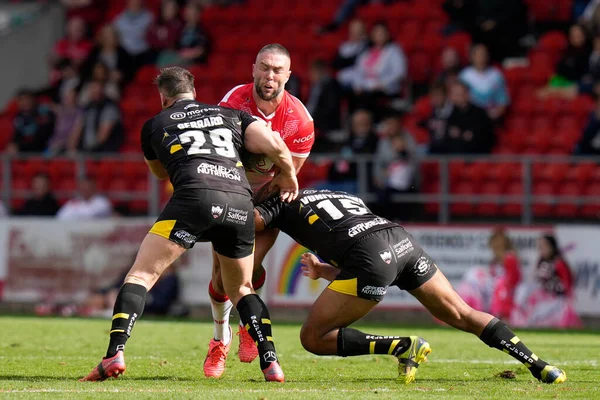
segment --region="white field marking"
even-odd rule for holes
[[[169,389],[83,389],[52,389],[31,389],[9,390],[0,390],[0,393],[184,393],[188,392],[193,393],[194,391],[190,389],[175,390]],[[334,387],[325,389],[300,389],[296,388],[258,389],[222,389],[214,388],[214,392],[222,392],[242,394],[247,393],[282,392],[287,393],[291,392],[302,393],[316,393],[325,391],[336,392],[358,393],[371,392],[392,392],[391,388],[376,388],[354,389],[342,389]]]
[[[429,364],[433,363],[450,364],[501,364],[507,365],[516,364],[522,364],[518,361],[513,359],[502,360],[478,359],[447,359],[431,358],[426,362]],[[317,356],[309,354],[294,354],[289,358],[301,360],[325,360],[344,361],[345,357],[333,356]],[[567,361],[556,360],[552,362],[558,366],[565,365],[583,365],[596,366],[600,365],[600,360],[594,359],[587,359],[589,360]],[[376,356],[371,355],[361,359],[365,360],[375,360]],[[385,357],[388,355],[379,355]]]

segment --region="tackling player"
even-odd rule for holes
[[[153,174],[160,179],[170,179],[174,187],[173,195],[142,243],[133,266],[126,277],[115,302],[108,349],[105,357],[82,381],[100,381],[125,373],[124,349],[135,322],[143,313],[146,295],[166,268],[198,241],[211,241],[223,268],[222,274],[225,291],[235,305],[251,336],[257,341],[262,370],[266,380],[283,382],[284,376],[278,362],[272,338],[270,318],[266,307],[251,285],[253,262],[254,233],[253,208],[250,186],[245,176],[239,153],[244,148],[248,151],[267,154],[280,169],[280,173],[273,179],[271,186],[280,188],[281,197],[291,201],[297,194],[297,182],[291,156],[283,141],[261,122],[244,112],[197,102],[193,75],[183,68],[171,67],[162,70],[156,81],[163,111],[145,123],[140,134],[145,160]]]
[[[286,48],[278,44],[268,44],[259,51],[252,71],[253,83],[237,86],[227,93],[219,105],[241,110],[246,112],[269,123],[272,129],[279,134],[290,150],[295,169],[299,171],[309,154],[314,141],[314,124],[312,118],[302,103],[284,89],[291,73],[291,64],[290,55]],[[229,324],[229,315],[233,305],[224,294],[221,281],[220,266],[217,258],[213,256],[213,274],[209,289],[214,326],[214,337],[210,342],[207,356],[204,365],[205,376],[218,378],[223,374],[232,336]],[[254,203],[258,204],[268,196],[268,183],[273,178],[275,167],[268,157],[261,155],[251,155],[249,159],[244,161],[247,176],[254,193]],[[262,263],[264,258],[276,240],[278,230],[270,229],[256,235],[256,244],[254,260],[253,286],[256,291],[261,288],[265,281],[266,273]],[[238,355],[241,362],[252,362],[258,354],[254,341],[246,331],[240,321],[238,336],[240,340]]]
[[[487,345],[503,351],[523,363],[537,379],[545,383],[563,383],[567,375],[558,368],[550,365],[536,355],[501,321],[489,314],[472,309],[459,296],[429,256],[401,226],[372,214],[361,199],[346,192],[301,189],[297,199],[287,204],[274,197],[255,207],[255,224],[258,230],[265,228],[278,228],[328,262],[323,264],[313,254],[305,253],[302,260],[304,275],[312,279],[323,278],[331,282],[314,303],[301,330],[301,341],[304,348],[317,355],[338,355],[343,357],[367,354],[388,354],[398,357],[400,374],[407,384],[414,380],[417,368],[431,350],[429,344],[420,337],[383,336],[367,334],[347,327],[365,315],[382,300],[389,286],[396,286],[411,293],[436,317],[454,327],[476,335]]]

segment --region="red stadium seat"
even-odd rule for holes
[[[533,215],[541,217],[547,217],[552,215],[553,205],[545,202],[538,201],[534,201],[533,206]],[[549,183],[536,183],[533,188],[533,194],[542,196],[543,195],[554,195],[554,186]]]
[[[575,218],[577,214],[578,210],[577,202],[572,200],[566,201],[561,200],[556,207],[555,211],[556,215],[560,217],[571,218]],[[578,197],[581,193],[580,186],[576,183],[567,183],[559,186],[559,195],[566,196]]]
[[[566,49],[568,44],[567,37],[564,32],[558,31],[553,31],[545,33],[541,36],[537,46],[540,50],[544,50],[556,52],[561,52]]]
[[[589,204],[583,205],[581,209],[581,215],[588,218],[600,218],[600,201],[597,199],[600,199],[600,183],[595,183],[588,186],[584,193],[587,198],[593,200],[593,203]]]
[[[520,216],[522,213],[522,200],[517,201],[509,201],[505,204],[501,206],[501,214],[506,216],[513,217]],[[505,193],[506,195],[515,196],[523,196],[523,185],[518,182],[513,182],[507,186]]]
[[[498,214],[500,209],[500,200],[499,199],[495,200],[487,200],[482,202],[476,206],[476,213],[479,215],[490,216]],[[483,195],[487,195],[498,196],[504,193],[502,185],[496,182],[490,182],[483,184],[478,191]]]
[[[469,202],[463,202],[459,201],[451,204],[450,207],[450,212],[452,215],[461,216],[471,215],[473,211],[473,204]],[[452,191],[453,194],[458,195],[473,195],[475,192],[475,188],[472,183],[463,182],[458,184],[456,188]]]
[[[582,187],[586,187],[593,179],[594,171],[596,167],[596,163],[592,162],[582,162],[570,168],[565,178],[566,182],[574,182]]]

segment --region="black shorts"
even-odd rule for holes
[[[253,253],[255,233],[252,201],[249,195],[205,189],[198,189],[185,191],[174,194],[149,232],[168,239],[187,249],[192,248],[196,242],[212,242],[215,252],[227,257],[237,259],[245,257]]]
[[[415,241],[413,237],[400,227],[394,227],[375,232],[364,237],[351,247],[345,258],[339,265],[342,270],[337,277],[328,287],[334,291],[376,301],[382,300],[389,286],[396,286],[403,290],[409,291],[418,288],[431,278],[438,269],[431,258]]]

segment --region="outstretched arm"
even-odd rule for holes
[[[303,274],[311,279],[316,280],[322,278],[330,282],[336,279],[341,270],[336,268],[329,264],[320,262],[314,254],[310,253],[304,253],[302,256],[301,262]]]

